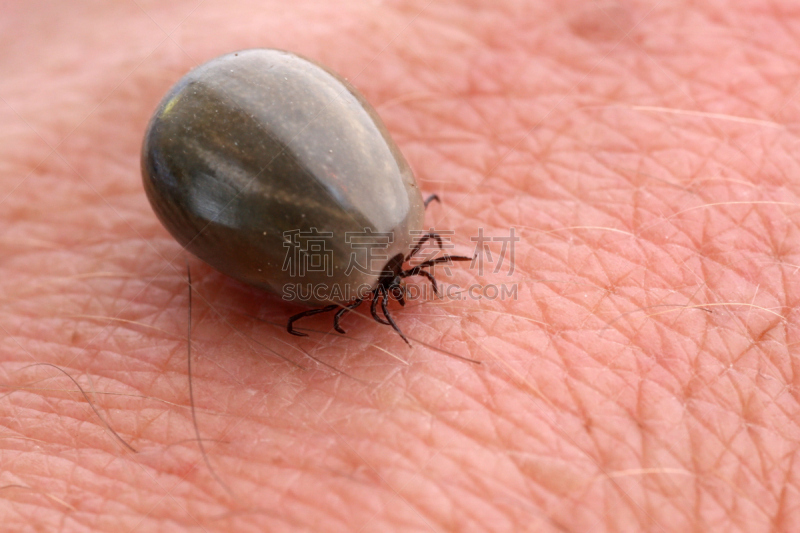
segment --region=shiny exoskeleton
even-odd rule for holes
[[[378,321],[392,326],[402,335],[386,309],[389,297],[402,301],[402,278],[421,274],[436,284],[427,268],[441,262],[469,259],[455,256],[443,256],[405,270],[403,265],[425,241],[438,237],[422,233],[425,204],[411,170],[374,110],[350,84],[329,70],[283,50],[252,49],[224,55],[188,72],[164,97],[148,125],[142,149],[142,175],[147,196],[160,221],[185,248],[215,268],[239,280],[312,307],[321,307],[294,316],[287,326],[290,333],[302,335],[291,327],[296,318],[339,308],[335,318],[336,329],[343,313],[372,297],[372,315]],[[383,236],[380,253],[385,262],[377,268],[368,268],[376,256],[365,246],[354,245],[356,236]],[[299,283],[312,287],[334,286],[339,289],[330,293],[312,291],[301,300],[286,288]],[[309,237],[317,248],[298,248],[299,236]],[[324,263],[321,267],[309,259],[321,250]],[[378,301],[385,318],[377,313]]]

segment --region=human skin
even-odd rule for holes
[[[220,3],[211,2],[19,3],[2,6],[0,60],[0,377],[6,391],[0,402],[0,517],[7,530],[86,531],[404,531],[793,531],[800,527],[796,350],[800,233],[796,224],[800,174],[796,160],[799,10],[794,2],[649,3],[461,2]],[[410,349],[385,326],[352,314],[343,321],[348,336],[333,334],[329,317],[308,318],[309,338],[292,338],[282,329],[287,317],[303,309],[229,279],[185,253],[160,225],[145,199],[139,172],[139,149],[147,119],[166,90],[190,68],[223,53],[251,47],[278,47],[312,58],[347,76],[376,108],[416,172],[422,190],[442,196],[443,204],[429,207],[427,224],[452,231],[456,250],[472,253],[471,235],[504,236],[515,226],[514,272],[493,272],[502,244],[490,243],[494,263],[436,272],[444,284],[517,284],[517,299],[413,302],[393,314],[413,343]],[[187,369],[188,262],[193,280],[192,379],[199,443],[191,415]]]

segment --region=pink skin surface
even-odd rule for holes
[[[167,2],[4,2],[0,19],[0,349],[0,515],[7,530],[46,531],[564,531],[797,531],[800,527],[797,361],[800,270],[798,123],[800,9],[794,0],[725,2],[437,2],[423,1]],[[437,274],[443,284],[517,284],[517,298],[414,301],[393,315],[415,345],[410,349],[386,327],[352,314],[343,321],[348,336],[332,334],[330,317],[313,317],[303,324],[318,331],[304,339],[283,332],[286,317],[302,309],[228,279],[185,253],[160,225],[145,198],[139,175],[139,149],[146,121],[164,92],[190,68],[223,53],[249,47],[277,47],[311,57],[348,77],[374,104],[416,172],[422,189],[443,198],[426,213],[429,225],[454,232],[455,252],[472,253],[471,235],[502,236],[517,228],[514,268],[460,264]],[[187,258],[194,278],[193,327],[194,398],[207,463],[194,436],[187,378]],[[102,421],[137,451],[127,450]],[[489,243],[495,263],[502,243]],[[483,361],[472,365],[445,352]]]

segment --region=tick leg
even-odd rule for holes
[[[437,203],[441,203],[440,198],[435,194],[431,194],[428,198],[424,200],[424,207],[427,208],[427,207],[432,201],[436,201]]]
[[[422,266],[416,266],[399,274],[400,277],[404,278],[417,275],[421,275],[425,277],[429,280],[432,285],[435,296],[439,296],[438,290],[437,283],[433,275],[429,271],[424,270]]]
[[[349,305],[341,308],[334,316],[334,329],[338,332],[343,334],[347,332],[341,328],[339,324],[340,319],[345,313],[358,307],[363,302],[363,298],[356,299],[356,301]]]
[[[390,325],[390,323],[378,315],[377,310],[378,301],[382,296],[383,294],[381,289],[376,289],[373,294],[370,312],[375,321],[385,325]]]
[[[458,256],[454,256],[446,255],[429,260],[421,263],[413,268],[422,268],[432,266],[436,264],[444,263],[452,261],[471,261],[474,257]]]
[[[334,304],[320,308],[305,311],[297,314],[291,317],[290,318],[287,324],[287,332],[293,335],[300,336],[309,336],[305,333],[299,332],[293,329],[293,323],[298,320],[302,318],[322,313],[329,312],[335,309],[339,308],[339,306]]]
[[[406,337],[396,324],[393,319],[389,312],[387,302],[387,298],[384,298],[381,303],[383,313],[389,323],[393,328],[410,347],[411,345]]]
[[[442,240],[440,236],[435,233],[431,232],[426,235],[422,237],[410,254],[406,257],[406,261],[407,260],[414,256],[419,250],[424,243],[431,239],[435,239],[440,249],[442,249]],[[424,200],[424,208],[427,208],[432,201],[436,201],[437,203],[441,203],[440,198],[435,194],[431,194],[428,198]]]
[[[405,259],[408,260],[416,255],[424,244],[428,241],[432,239],[436,240],[438,247],[442,250],[443,242],[441,238],[438,234],[433,232],[429,232],[418,240],[415,246]]]
[[[395,286],[390,291],[392,296],[403,306],[406,304],[405,299],[405,289],[400,286]]]

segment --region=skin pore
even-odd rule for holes
[[[0,93],[0,385],[0,513],[10,530],[97,531],[431,530],[436,531],[792,531],[800,524],[796,370],[800,175],[797,160],[799,10],[794,2],[672,2],[363,2],[137,2],[19,2],[3,8]],[[415,301],[391,310],[413,347],[362,311],[344,318],[345,337],[332,332],[330,317],[308,318],[306,339],[287,335],[284,321],[302,309],[227,278],[182,251],[157,221],[141,188],[139,151],[146,122],[164,92],[189,69],[222,53],[253,47],[278,47],[312,58],[346,76],[374,105],[414,169],[421,188],[442,198],[426,212],[427,225],[452,232],[453,253],[472,255],[475,237],[520,237],[501,265],[502,241],[488,241],[483,265],[464,263],[436,272],[440,286],[516,287],[516,298]],[[188,404],[186,259],[193,277],[192,373],[196,418],[207,460],[201,454]]]

